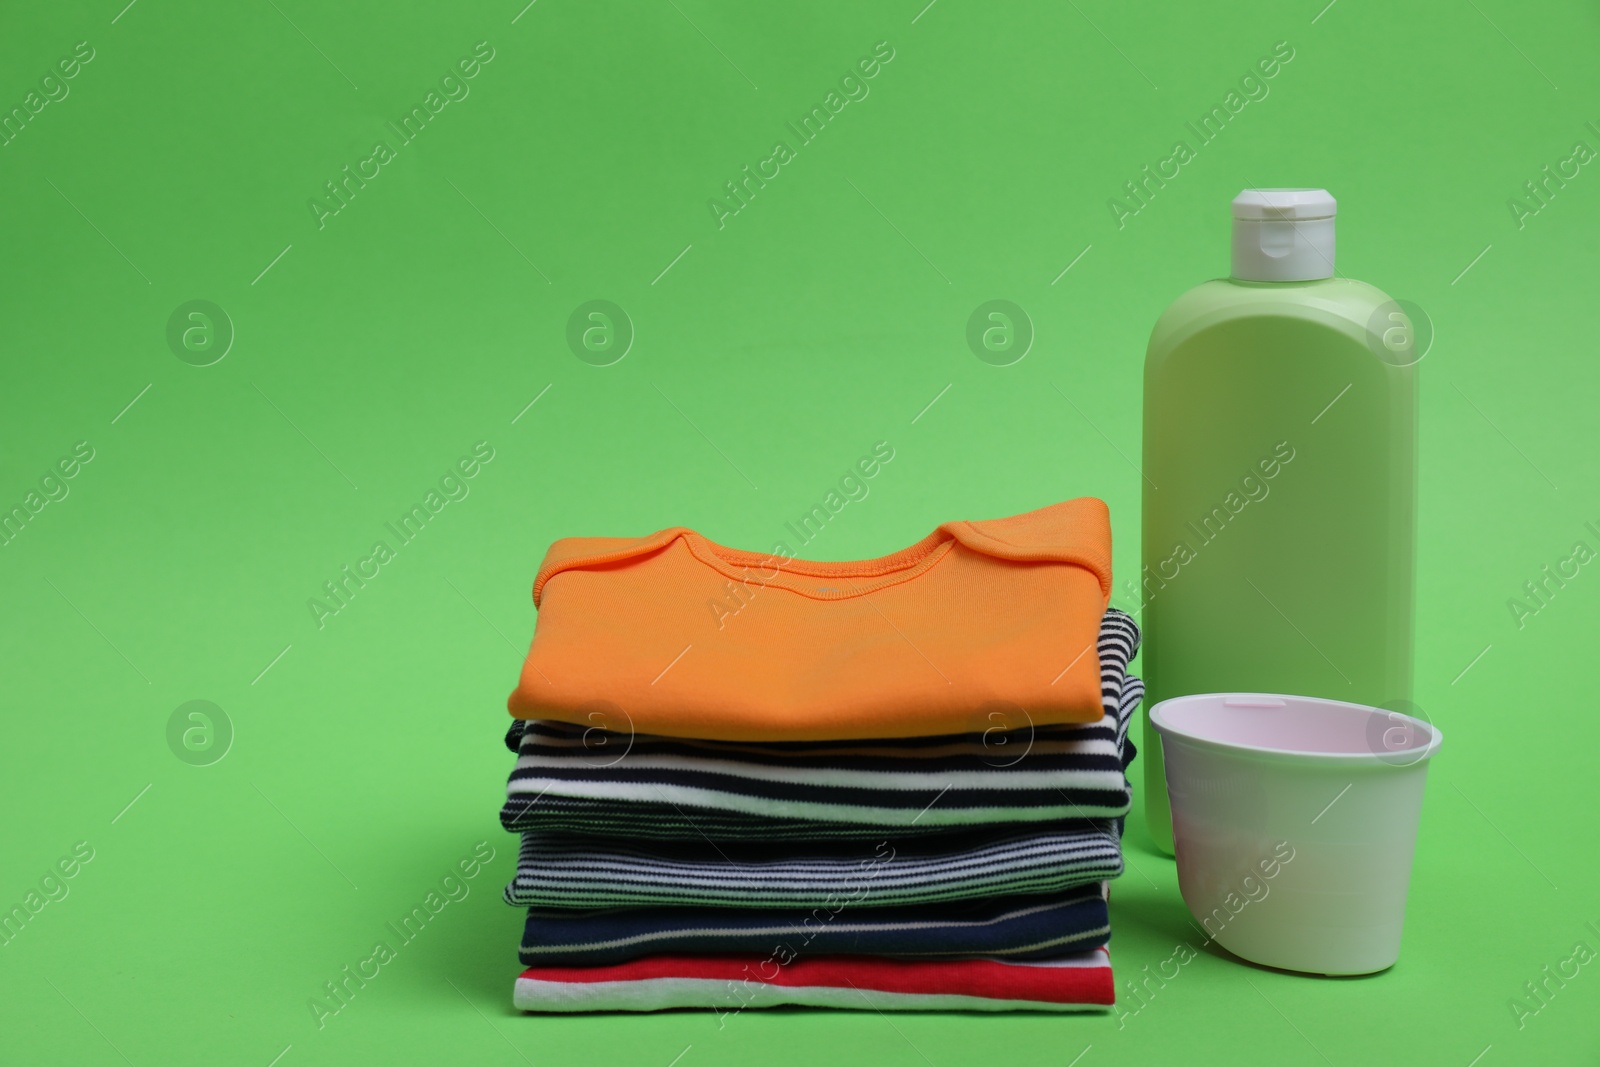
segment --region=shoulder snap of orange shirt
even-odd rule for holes
[[[1081,498],[1004,519],[948,522],[914,546],[878,559],[833,564],[726,549],[685,528],[670,528],[640,539],[568,538],[553,543],[533,584],[538,623],[519,683],[508,702],[512,715],[672,736],[748,741],[910,737],[1097,720],[1103,715],[1096,637],[1112,589],[1109,513],[1100,499]]]

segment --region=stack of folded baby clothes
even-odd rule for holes
[[[523,837],[518,870],[505,899],[528,910],[514,1003],[531,1011],[588,1011],[799,1004],[865,1009],[1082,1010],[1112,1003],[1106,883],[1121,873],[1121,822],[1128,809],[1129,720],[1144,690],[1125,670],[1139,643],[1133,620],[1108,606],[1110,528],[1102,502],[1084,498],[1005,520],[948,523],[912,548],[876,560],[826,564],[795,559],[782,544],[766,557],[727,549],[680,528],[636,540],[571,538],[554,544],[533,586],[539,625],[510,708],[517,718],[505,740],[518,755],[501,821]]]

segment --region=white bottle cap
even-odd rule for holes
[[[1324,189],[1245,189],[1232,202],[1232,278],[1253,281],[1304,281],[1331,278],[1334,274],[1336,200]]]

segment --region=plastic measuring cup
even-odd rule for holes
[[[1180,889],[1187,906],[1211,938],[1237,956],[1259,964],[1309,973],[1349,975],[1381,971],[1397,960],[1428,760],[1439,747],[1443,736],[1432,725],[1400,712],[1320,698],[1237,693],[1196,695],[1164,700],[1150,709],[1150,721],[1160,735],[1166,759]]]

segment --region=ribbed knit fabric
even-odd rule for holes
[[[985,956],[1019,959],[1049,958],[1104,945],[1110,936],[1104,883],[1093,883],[1059,893],[899,908],[865,907],[845,904],[805,911],[670,907],[609,909],[588,911],[529,909],[519,958],[525,966],[589,966],[614,964],[653,954],[723,954],[758,960],[776,952],[781,957],[846,954],[928,959]]]
[[[1139,631],[1130,616],[1113,608],[1102,619],[1097,645],[1104,716],[1097,724],[1033,726],[1026,709],[993,705],[973,717],[974,733],[930,737],[828,742],[736,743],[641,735],[541,721],[515,721],[505,743],[519,754],[501,816],[504,828],[634,840],[769,841],[814,838],[902,838],[966,826],[1121,818],[1130,807],[1125,768],[1133,753],[1126,731],[1139,697],[1125,700],[1126,665],[1138,649]]]
[[[1115,993],[1108,952],[1102,948],[1037,963],[992,960],[914,961],[858,957],[805,957],[788,962],[712,956],[655,956],[609,967],[531,967],[516,979],[513,1004],[522,1010],[543,1012],[648,1011],[675,1008],[715,1008],[726,1025],[730,1014],[744,1009],[791,1005],[863,1010],[1066,1011],[1103,1009],[1114,1003]]]

